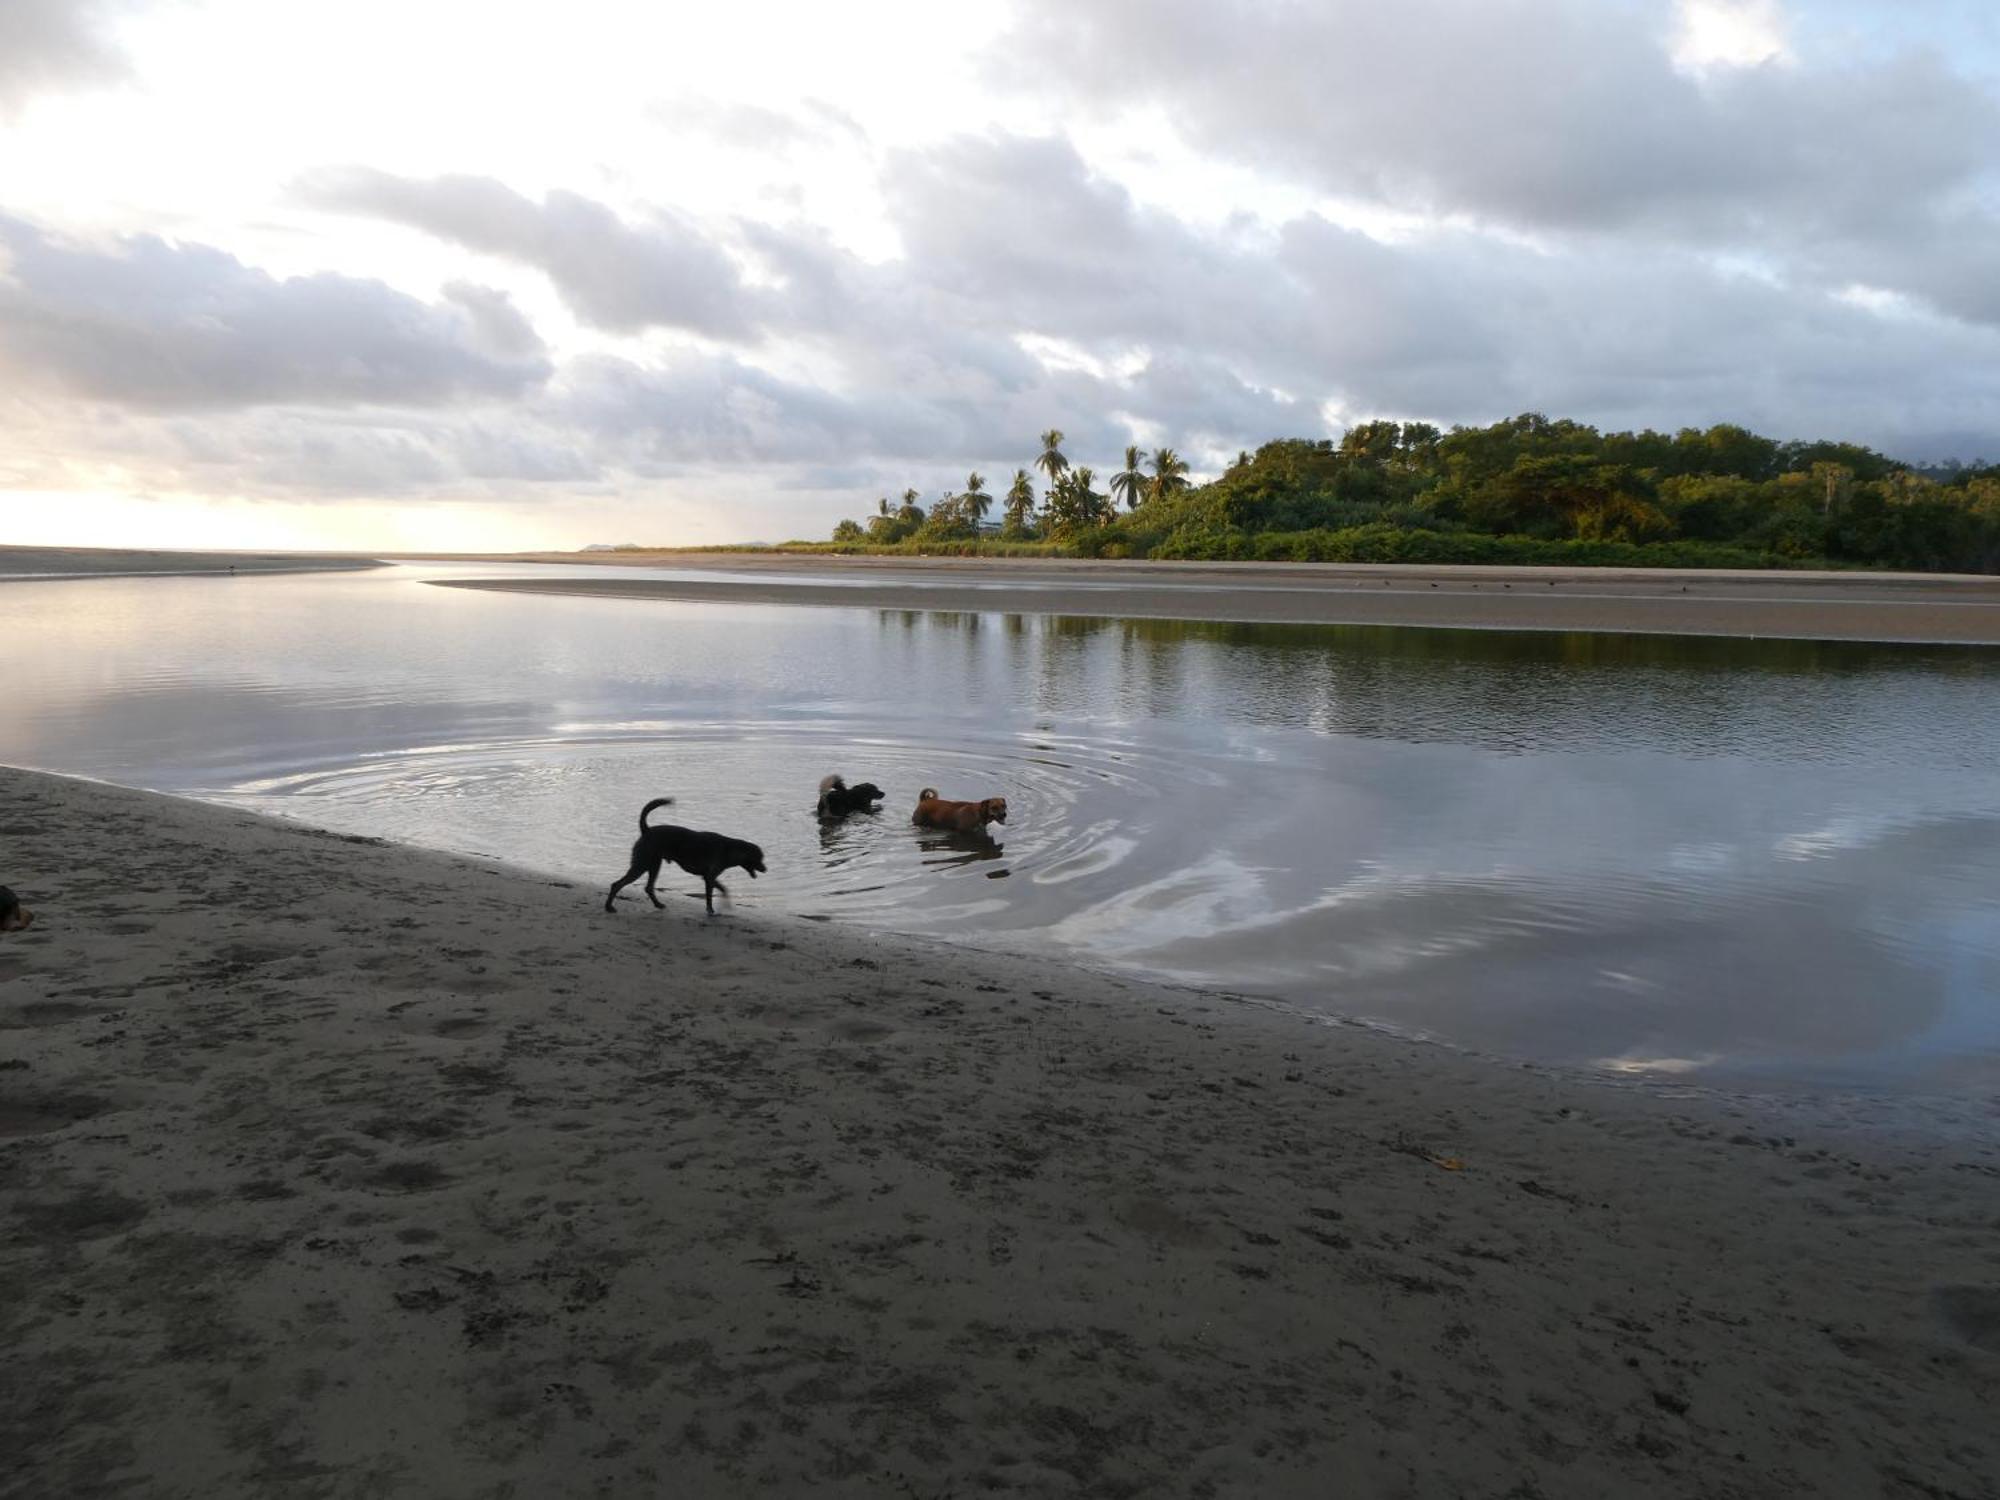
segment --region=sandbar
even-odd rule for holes
[[[702,578],[507,577],[434,580],[443,586],[593,597],[1249,622],[1355,624],[1506,630],[1606,632],[1988,645],[2000,643],[2000,578],[1979,575],[1296,564],[1236,564],[705,554],[671,554],[637,561],[617,554],[594,554],[590,562],[749,576]],[[548,555],[517,560],[581,562],[582,556]]]

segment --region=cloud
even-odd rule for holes
[[[1073,459],[1108,474],[1127,441],[1175,445],[1205,468],[1276,435],[1319,436],[1373,415],[1478,423],[1532,408],[1612,427],[1741,421],[1780,437],[1854,437],[1908,457],[1981,454],[2000,392],[1996,104],[1962,59],[1916,47],[1877,17],[1831,45],[1814,12],[1765,0],[1415,0],[1391,13],[1363,2],[1020,1],[1018,28],[993,40],[993,89],[918,118],[852,92],[826,104],[780,88],[646,110],[628,99],[619,118],[656,151],[662,122],[727,180],[718,188],[688,161],[656,175],[614,129],[594,129],[572,182],[619,182],[617,204],[566,187],[527,195],[493,175],[386,171],[447,149],[418,135],[403,158],[306,172],[279,211],[244,215],[240,240],[346,272],[278,278],[235,256],[226,204],[150,203],[151,223],[203,223],[207,245],[143,236],[81,242],[0,214],[0,484],[343,499],[495,497],[548,507],[561,495],[659,496],[724,511],[708,534],[823,533],[832,518],[914,483],[927,497],[973,468],[1004,480],[1056,425]],[[103,78],[116,61],[64,7],[13,5],[0,26],[36,26],[54,78]],[[381,222],[438,240],[458,279],[417,297],[401,259],[419,247]],[[764,217],[710,217],[642,196],[672,183]],[[549,348],[529,318],[544,280],[587,332],[554,317]],[[0,115],[25,65],[0,46]]]
[[[0,369],[20,389],[81,397],[131,409],[174,410],[283,405],[430,405],[516,396],[545,380],[552,368],[538,339],[500,293],[460,286],[446,304],[427,303],[375,281],[329,274],[279,279],[212,248],[135,235],[105,249],[62,241],[21,220],[0,215]]]
[[[1203,229],[1139,201],[1060,138],[961,138],[884,157],[882,197],[905,256],[869,261],[811,225],[718,225],[754,264],[758,356],[653,340],[554,362],[514,303],[494,288],[456,281],[427,303],[375,283],[326,276],[279,282],[216,251],[140,237],[103,251],[61,244],[15,221],[1,221],[11,258],[0,292],[1,358],[38,375],[16,386],[83,395],[89,403],[12,423],[16,469],[85,449],[147,484],[212,493],[374,498],[731,491],[745,533],[823,531],[830,487],[845,491],[844,509],[912,483],[928,496],[974,467],[1003,476],[1032,459],[1036,433],[1061,426],[1072,458],[1107,473],[1127,441],[1174,444],[1207,468],[1272,436],[1327,434],[1328,414],[1480,421],[1536,408],[1616,427],[1739,420],[1781,436],[1850,436],[1911,454],[1972,456],[2000,383],[1995,335],[1878,297],[1835,296],[1658,247],[1603,255],[1592,241],[1541,247],[1459,226],[1389,244],[1311,213],[1273,225]],[[540,223],[543,206],[505,191],[453,199],[461,228],[477,205],[493,238]],[[610,210],[577,197],[583,216]]]
[[[867,134],[851,114],[822,100],[806,99],[789,112],[740,101],[699,98],[680,98],[654,105],[648,112],[652,119],[679,134],[696,135],[731,148],[752,153],[785,153],[835,142],[846,145],[867,143]]]
[[[725,236],[759,271],[755,289],[733,282],[736,308],[761,352],[814,373],[809,378],[689,348],[573,362],[539,414],[618,469],[661,476],[708,463],[751,467],[1004,464],[1046,426],[1061,425],[1093,463],[1141,433],[1213,456],[1283,433],[1323,433],[1328,412],[1482,421],[1536,408],[1619,426],[1749,419],[1783,436],[1839,433],[1928,453],[1940,442],[1963,447],[1986,382],[1922,365],[1916,351],[1939,346],[1936,321],[1833,294],[1827,285],[1748,276],[1672,246],[1620,246],[1590,235],[1535,245],[1461,225],[1390,244],[1312,213],[1275,225],[1203,229],[1137,199],[1061,137],[970,136],[885,154],[881,199],[904,256],[866,260],[811,225],[690,226],[669,250],[634,242],[636,283],[688,249],[719,264]],[[495,184],[439,196],[418,185],[428,216],[451,200],[451,233],[462,242],[520,242],[539,232],[543,208]],[[1937,284],[1955,274],[1966,299],[1990,296],[1975,256],[1938,252]],[[576,219],[618,222],[605,205],[567,194]],[[603,295],[595,266],[565,292],[575,302]],[[1966,361],[1987,357],[1990,338],[1952,338]],[[1905,368],[1907,382],[1885,397],[1871,372]]]
[[[1752,66],[1788,56],[1787,25],[1778,0],[1677,0],[1677,24],[1672,51],[1675,62],[1685,68],[1701,69],[1722,66]]]
[[[35,94],[78,85],[115,81],[128,73],[122,54],[99,34],[98,21],[111,6],[104,0],[6,0],[0,7],[0,122],[16,117]]]
[[[1096,414],[1092,423],[1050,420],[1083,428],[1129,418],[1226,452],[1280,432],[1318,432],[1322,403],[1356,418],[1381,413],[1474,423],[1537,408],[1616,426],[1749,421],[1780,436],[1850,436],[1922,457],[1971,447],[1981,405],[2000,392],[1995,333],[1900,307],[1869,307],[1818,281],[1756,275],[1670,244],[1616,244],[1591,235],[1536,245],[1463,226],[1437,229],[1390,244],[1308,213],[1251,236],[1192,227],[1096,175],[1066,141],[961,139],[887,160],[884,195],[909,260],[878,269],[843,264],[833,250],[791,245],[790,284],[841,338],[885,326],[900,360],[969,343],[991,350],[1022,328],[1064,340],[1112,371],[1099,380],[1072,376],[1060,391]],[[1056,388],[989,354],[958,369],[1011,372],[998,401],[1053,399]],[[1969,296],[1986,292],[1968,252],[1957,263]],[[934,331],[905,335],[895,312]]]
[[[322,209],[370,216],[409,227],[463,247],[532,267],[547,275],[571,310],[586,324],[618,334],[658,327],[674,328],[725,340],[743,340],[753,335],[750,299],[733,262],[714,240],[686,218],[663,210],[648,225],[629,225],[602,203],[569,191],[553,191],[537,203],[490,177],[455,175],[419,180],[361,167],[314,171],[297,185],[300,199]]]
[[[1592,239],[1771,254],[1799,273],[1839,282],[1863,267],[1959,316],[1992,318],[1991,301],[1959,290],[1926,253],[1945,230],[1970,235],[1983,252],[2000,246],[1994,213],[2000,105],[1986,86],[1954,70],[1933,50],[1884,48],[1815,66],[1780,64],[1771,6],[1713,1],[1677,8],[1628,0],[1520,0],[1503,6],[1417,0],[1392,8],[1351,0],[1304,6],[1257,0],[1222,8],[1192,0],[1111,0],[1089,7],[1027,0],[1012,54],[1121,58],[1121,87],[1104,91],[1075,68],[1036,75],[1066,110],[1162,109],[1195,148],[1344,199],[1566,242]],[[1691,37],[1706,68],[1678,66]]]

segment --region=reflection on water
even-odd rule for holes
[[[924,853],[923,864],[941,868],[962,867],[985,861],[998,860],[1004,855],[1004,846],[991,835],[982,831],[946,831],[917,829],[916,845]]]
[[[365,832],[488,854],[606,884],[619,872],[643,801],[673,794],[680,820],[755,839],[771,873],[737,892],[745,910],[775,910],[1041,951],[1382,1021],[1486,1048],[1631,1070],[1977,1088],[2000,1079],[2000,796],[1993,773],[2000,713],[1993,651],[1812,642],[1444,631],[570,599],[425,588],[419,580],[466,569],[403,569],[323,577],[109,580],[0,589],[11,676],[0,759],[195,794]],[[1008,796],[1011,822],[992,837],[913,828],[907,811],[923,784],[952,797]],[[833,770],[889,789],[881,810],[822,825],[812,814],[818,777]]]
[[[884,626],[915,633],[976,635],[983,619],[1036,646],[1011,658],[1032,670],[1036,709],[1061,715],[1106,708],[1123,718],[1179,717],[1191,692],[1220,706],[1230,719],[1381,738],[1443,740],[1518,751],[1628,747],[1691,754],[1756,754],[1864,760],[1922,740],[1933,695],[1940,708],[1967,707],[1984,719],[2000,652],[1844,642],[1206,622],[1184,620],[1006,616],[883,610]],[[1932,747],[1966,768],[1991,764],[1985,745],[1960,741]],[[1898,678],[1896,713],[1856,712],[1879,700],[1888,675]]]

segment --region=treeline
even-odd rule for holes
[[[1138,445],[1125,448],[1125,468],[1109,478],[1107,493],[1096,490],[1097,472],[1090,466],[1073,467],[1062,451],[1065,433],[1053,428],[1041,435],[1042,453],[1033,461],[1047,483],[1039,497],[1027,469],[1018,469],[1001,503],[1001,520],[995,529],[983,524],[996,499],[980,473],[971,473],[963,490],[944,494],[927,510],[916,488],[904,490],[900,503],[893,506],[887,496],[878,500],[876,513],[863,522],[843,520],[834,528],[834,542],[883,546],[961,542],[991,530],[1008,543],[1060,542],[1116,523],[1121,499],[1132,510],[1153,499],[1165,499],[1188,489],[1187,464],[1170,448],[1157,449],[1145,460]]]
[[[967,550],[988,536],[1017,548],[1106,557],[1426,562],[1497,562],[1740,567],[1838,565],[1977,572],[2000,572],[2000,465],[1918,471],[1862,446],[1835,442],[1781,443],[1728,424],[1697,430],[1602,433],[1584,424],[1527,414],[1479,429],[1381,421],[1358,425],[1339,440],[1280,439],[1243,454],[1213,482],[1192,486],[1174,450],[1160,449],[1145,463],[1134,447],[1100,494],[1094,469],[1069,465],[1059,431],[1043,434],[1040,493],[1024,468],[1004,494],[1000,526],[982,525],[993,502],[980,475],[926,509],[909,490],[898,507],[883,499],[867,522],[841,521],[833,540],[844,547]]]

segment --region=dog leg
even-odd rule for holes
[[[705,887],[704,896],[707,912],[711,917],[714,913],[713,894],[718,884],[711,876],[704,876]]]
[[[663,866],[663,862],[655,862],[650,869],[645,889],[647,895],[657,909],[665,909],[665,904],[658,897],[656,893],[656,885]]]
[[[635,864],[622,878],[612,885],[605,901],[604,910],[609,913],[614,911],[614,902],[620,892],[639,878],[644,871],[644,864]]]

